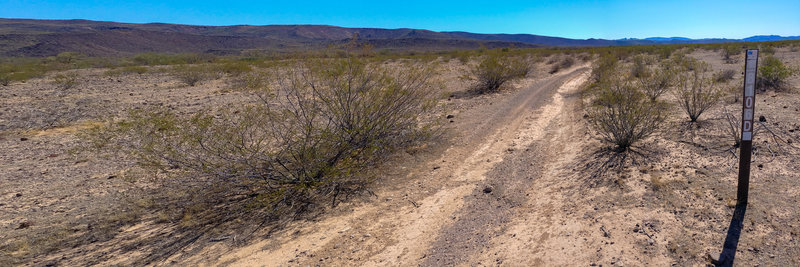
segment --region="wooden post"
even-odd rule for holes
[[[758,49],[750,49],[746,51],[743,106],[742,113],[742,133],[740,147],[740,156],[737,195],[737,205],[746,205],[748,199],[750,168],[751,162],[754,115],[756,78],[758,58]]]

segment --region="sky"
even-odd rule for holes
[[[741,38],[758,35],[800,36],[800,0],[762,0],[758,1],[730,0],[725,1],[681,0],[636,1],[632,0],[580,1],[531,0],[525,1],[417,1],[350,1],[346,0],[328,1],[186,1],[182,0],[70,1],[0,0],[0,18],[71,19],[79,19],[139,23],[156,22],[201,25],[219,25],[320,24],[347,27],[400,28],[427,29],[437,31],[465,31],[479,33],[522,33],[582,39],[593,38],[612,39],[658,37],[717,38]]]

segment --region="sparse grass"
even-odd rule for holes
[[[238,76],[252,71],[253,70],[251,66],[247,62],[239,61],[235,61],[233,62],[229,62],[225,63],[220,66],[220,71],[229,75],[234,76]]]

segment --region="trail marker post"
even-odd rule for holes
[[[758,49],[750,49],[746,51],[743,106],[742,113],[742,133],[740,145],[740,155],[738,181],[737,196],[737,205],[746,205],[748,196],[750,169],[752,149],[753,126],[754,120],[755,93],[756,77],[758,58]]]

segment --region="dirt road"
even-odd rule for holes
[[[561,138],[568,138],[570,124],[561,121],[572,115],[569,109],[579,99],[574,95],[588,76],[588,67],[582,66],[534,82],[531,86],[492,100],[490,104],[467,110],[455,116],[462,134],[438,159],[418,164],[407,176],[394,180],[391,185],[375,192],[379,199],[363,204],[353,204],[349,211],[331,215],[314,222],[299,223],[263,242],[254,244],[220,258],[220,262],[238,266],[323,265],[379,266],[416,265],[438,266],[464,263],[472,265],[489,260],[497,260],[486,254],[508,243],[497,243],[522,214],[519,210],[531,196],[530,187],[541,180],[548,167],[542,159],[552,163],[554,159],[569,156],[563,152],[570,149],[555,141]]]

